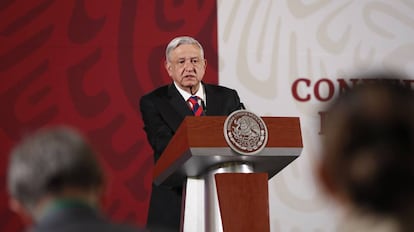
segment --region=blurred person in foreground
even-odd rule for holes
[[[355,77],[362,83],[339,96],[328,109],[321,160],[318,170],[319,178],[326,192],[343,207],[345,215],[338,227],[338,231],[351,232],[365,232],[369,231],[392,232],[405,232],[414,231],[414,95],[409,83],[402,81],[411,79],[397,73],[370,73]]]
[[[8,188],[11,198],[10,203],[11,209],[20,215],[26,223],[33,224],[27,231],[36,232],[79,232],[83,231],[94,232],[141,232],[146,230],[130,226],[111,223],[101,214],[99,205],[104,185],[104,175],[92,148],[77,131],[66,127],[54,127],[42,129],[25,138],[12,150],[7,174]]]
[[[180,125],[186,116],[226,116],[237,110],[242,106],[237,91],[223,86],[209,84],[202,81],[205,73],[207,62],[204,56],[204,50],[200,43],[194,38],[187,36],[179,36],[170,41],[166,48],[165,61],[165,68],[172,81],[170,84],[162,86],[143,96],[140,100],[140,108],[144,124],[144,128],[149,142],[154,152],[154,160],[157,161]],[[172,186],[158,186],[153,184],[147,226],[153,231],[171,231],[175,232],[180,230],[181,212],[181,187]],[[197,99],[192,103],[192,98]],[[192,108],[197,109],[195,113]]]

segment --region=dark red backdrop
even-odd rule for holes
[[[5,176],[9,150],[23,135],[45,125],[66,124],[74,126],[83,132],[91,141],[95,147],[108,174],[109,182],[104,201],[104,208],[107,214],[116,221],[126,221],[144,225],[147,215],[153,166],[151,150],[146,140],[138,106],[139,98],[145,93],[160,85],[171,82],[163,67],[165,45],[176,35],[193,35],[204,45],[209,67],[204,81],[218,83],[217,26],[216,1],[208,0],[127,0],[113,1],[91,0],[0,0],[0,177],[0,231],[12,232],[21,230],[22,224],[19,218],[8,209]]]

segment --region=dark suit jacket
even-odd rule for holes
[[[86,206],[77,206],[75,207],[70,207],[58,209],[54,210],[46,215],[33,227],[28,231],[33,232],[98,232],[143,232],[147,230],[132,227],[127,225],[115,224],[111,223],[103,217],[93,209]]]
[[[154,151],[154,158],[156,162],[186,116],[192,116],[193,114],[186,101],[178,91],[173,83],[159,88],[140,98],[140,108],[144,124],[144,129],[147,135],[147,138]],[[152,231],[179,231],[181,210],[181,196],[180,192],[174,191],[163,186],[153,186],[147,226]],[[240,99],[236,91],[222,86],[212,85],[203,83],[207,102],[205,111],[205,115],[210,116],[225,116],[240,108]]]
[[[170,84],[159,88],[146,95],[143,96],[140,101],[140,108],[148,141],[154,150],[155,160],[157,160],[178,128],[179,126],[186,116],[192,116],[193,114],[187,103],[183,98],[176,88],[174,84]],[[208,116],[214,116],[227,115],[240,108],[240,100],[236,91],[225,87],[214,85],[204,84],[207,101],[205,114]]]

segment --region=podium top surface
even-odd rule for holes
[[[222,164],[232,162],[247,163],[252,165],[255,172],[267,172],[270,179],[271,178],[299,156],[303,148],[301,134],[299,118],[295,117],[261,117],[266,125],[269,134],[267,145],[260,153],[253,155],[242,155],[235,152],[229,147],[224,137],[224,131],[223,129],[226,116],[214,116],[192,117],[185,117],[185,119],[170,142],[155,166],[154,171],[154,183],[170,186],[178,186],[182,185],[187,177],[200,177],[212,168],[218,167]]]

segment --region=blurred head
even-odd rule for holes
[[[35,217],[36,210],[40,203],[45,199],[52,198],[67,197],[68,193],[76,195],[76,197],[88,197],[94,194],[98,194],[103,184],[103,175],[100,166],[90,145],[86,143],[83,137],[75,131],[71,129],[63,127],[56,127],[58,128],[43,129],[25,138],[12,150],[7,174],[8,190],[12,198],[16,200],[29,214]]]
[[[185,36],[175,38],[167,45],[166,52],[166,58],[165,67],[169,75],[178,86],[182,89],[186,91],[195,93],[199,88],[199,84],[203,78],[205,73],[206,65],[206,61],[204,58],[204,53],[203,49],[201,45],[198,41],[191,37]]]
[[[365,211],[388,215],[400,214],[414,204],[414,99],[413,90],[399,80],[408,78],[392,73],[380,73],[355,78],[364,79],[363,83],[339,96],[328,109],[326,129],[324,136],[323,151],[319,173],[323,184],[328,192],[342,201]]]

